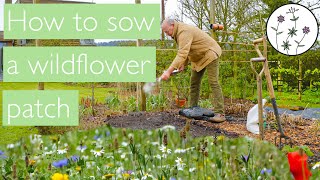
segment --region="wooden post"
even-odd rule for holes
[[[143,90],[144,83],[138,83],[137,86],[137,91],[140,91],[141,97],[141,109],[142,111],[146,111],[146,95],[144,91]],[[139,39],[137,41],[137,47],[141,46],[142,45],[142,41],[143,40]],[[136,5],[137,4],[141,4],[141,0],[135,0]],[[138,99],[137,100],[138,102]]]
[[[302,62],[299,58],[298,60],[299,70],[298,68],[299,74],[298,84],[299,98],[298,96],[299,100],[301,100],[302,96],[301,98],[302,94],[302,81],[303,77],[302,72]]]
[[[211,24],[215,24],[215,0],[210,0],[210,20]],[[215,33],[213,29],[211,31],[211,37],[216,40],[217,40],[216,34]]]
[[[164,0],[161,0],[161,8],[162,18],[161,16],[162,20],[161,18],[162,22],[165,18],[165,9]],[[162,42],[164,39],[164,33],[165,32],[161,31],[162,32],[161,37]]]
[[[44,90],[44,82],[39,82],[38,85],[38,90]],[[39,39],[35,39],[35,45],[37,48],[40,44]],[[40,3],[40,0],[33,0],[33,4],[37,4]]]

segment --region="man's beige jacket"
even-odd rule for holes
[[[203,31],[196,27],[179,22],[174,21],[174,29],[172,38],[178,43],[179,49],[176,56],[171,65],[173,67],[178,70],[183,64],[186,65],[190,60],[192,70],[199,72],[214,60],[221,56],[222,50],[218,43],[211,37]]]

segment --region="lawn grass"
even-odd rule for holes
[[[33,127],[3,127],[2,124],[2,90],[36,90],[37,88],[38,83],[0,83],[1,90],[0,93],[0,119],[1,117],[0,126],[0,145],[3,144],[13,143],[21,138],[29,135],[32,134],[38,133],[38,132],[37,128]],[[79,90],[79,95],[80,93],[79,100],[83,97],[91,96],[92,91],[91,88],[87,87],[83,87],[78,85],[74,85],[70,86],[63,83],[45,83],[45,89],[48,90]],[[110,91],[114,91],[116,89],[112,88],[104,88],[98,87],[100,88],[95,88],[95,99],[99,102],[104,102],[106,96]]]

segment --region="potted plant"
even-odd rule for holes
[[[179,107],[183,107],[187,106],[187,102],[189,93],[189,77],[185,74],[187,73],[179,73],[176,77],[175,83],[177,91],[177,98],[175,100],[177,106]]]

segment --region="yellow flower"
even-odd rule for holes
[[[29,160],[29,165],[33,165],[37,162],[35,160]]]
[[[53,180],[69,180],[69,178],[67,174],[64,174],[56,173],[50,178]]]
[[[103,176],[104,179],[108,179],[113,178],[111,177],[115,175],[113,174],[107,174]]]
[[[217,137],[218,142],[219,141],[223,141],[225,137],[222,135],[221,135]]]
[[[108,168],[113,167],[113,164],[111,163],[107,163],[109,164],[106,164],[107,169]]]
[[[75,171],[81,171],[81,167],[79,166],[78,165],[75,169],[77,170]]]
[[[211,180],[211,177],[207,177],[208,180]]]
[[[59,137],[57,136],[51,136],[50,138],[53,142],[54,143],[59,141]]]
[[[130,178],[130,174],[126,173],[124,173],[123,176],[123,178],[128,179]]]

